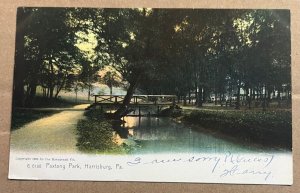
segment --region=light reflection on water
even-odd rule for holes
[[[124,117],[125,124],[124,122],[121,126],[114,126],[116,133],[116,138],[119,145],[123,143],[129,146],[134,146],[132,153],[174,153],[172,152],[185,153],[210,152],[214,153],[225,152],[255,152],[284,151],[280,150],[268,149],[257,145],[242,143],[233,139],[230,139],[217,133],[210,132],[198,127],[196,129],[181,123],[178,123],[169,118],[163,117],[158,118],[154,117],[130,117]]]

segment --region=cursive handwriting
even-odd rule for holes
[[[197,156],[193,156],[186,159],[182,158],[161,159],[154,159],[150,161],[143,161],[141,157],[137,157],[132,161],[127,162],[127,165],[132,166],[143,165],[147,165],[152,164],[150,165],[159,164],[163,164],[181,162],[205,162],[209,163],[214,162],[214,165],[212,169],[212,173],[214,172],[221,159],[221,157],[215,156],[201,156],[195,157]]]
[[[250,175],[248,174],[253,175],[260,175],[264,176],[264,179],[266,182],[272,173],[271,171],[260,170],[250,169],[240,169],[238,165],[234,165],[232,168],[228,169],[224,169],[223,173],[219,176],[222,177],[238,175]]]
[[[177,157],[173,157],[166,159],[160,159],[156,158],[152,159],[142,157],[135,157],[134,159],[127,162],[128,166],[155,165],[159,164],[162,165],[178,163],[189,163],[210,164],[211,169],[211,173],[217,173],[222,178],[228,176],[244,175],[263,176],[265,181],[269,179],[272,173],[271,171],[267,169],[270,165],[274,159],[274,154],[263,154],[255,156],[242,155],[238,154],[233,154],[229,152],[225,154],[215,155],[196,155],[184,157],[185,156]]]
[[[273,161],[274,157],[274,155],[272,154],[264,154],[264,156],[258,157],[249,157],[242,155],[235,155],[229,152],[225,155],[224,162],[229,162],[233,164],[252,163],[262,163],[264,166],[265,167],[269,166],[272,161]]]

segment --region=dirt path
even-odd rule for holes
[[[83,117],[84,109],[88,105],[78,105],[73,108],[78,110],[77,111],[71,110],[70,111],[66,110],[62,112],[37,120],[25,125],[21,128],[12,132],[11,135],[11,148],[16,151],[37,152],[66,152],[73,153],[78,152],[76,145],[77,142],[76,137],[76,127],[77,121]],[[79,110],[82,109],[82,111]]]

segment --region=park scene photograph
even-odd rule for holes
[[[70,8],[20,7],[17,11],[13,93],[10,146],[13,152],[44,153],[64,153],[98,155],[126,155],[176,153],[283,153],[292,154],[292,104],[290,10],[252,9],[168,9],[146,8]]]

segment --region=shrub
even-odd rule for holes
[[[204,111],[195,111],[188,115],[183,118],[184,121],[197,124],[209,129],[213,129],[221,132],[247,141],[254,142],[265,145],[280,146],[280,147],[291,148],[292,125],[291,112],[287,111],[270,111],[266,112],[250,111]]]
[[[88,119],[79,120],[77,124],[78,136],[78,141],[77,146],[78,146],[80,150],[97,151],[107,151],[113,149],[115,146],[113,135],[113,131],[111,123],[110,123],[103,118],[103,114],[101,111],[97,110],[90,110],[85,113],[86,118]]]
[[[92,120],[103,121],[104,119],[104,112],[98,109],[91,109],[87,111],[83,114],[87,117],[87,118]]]

